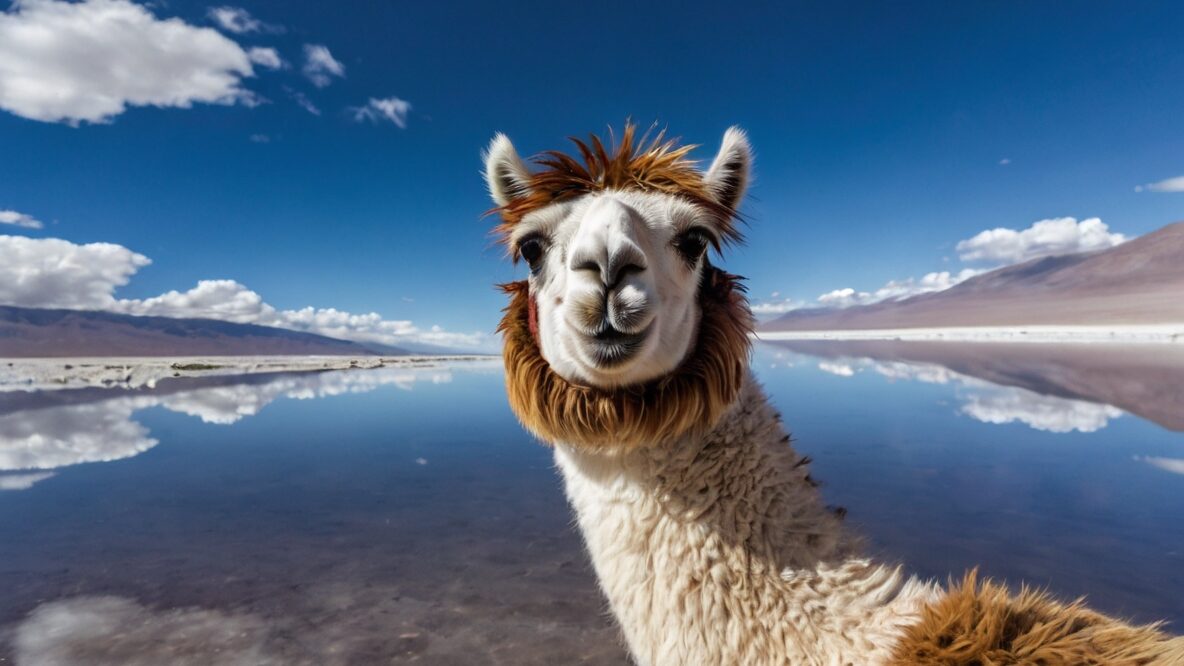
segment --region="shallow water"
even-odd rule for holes
[[[151,390],[86,389],[0,395],[0,663],[191,664],[504,663],[627,663],[571,522],[548,451],[522,434],[505,405],[499,363],[471,362],[430,367],[164,381]],[[946,577],[976,565],[989,575],[1046,586],[1066,597],[1087,594],[1094,607],[1138,620],[1168,619],[1184,632],[1184,355],[1161,348],[1113,350],[1032,346],[780,343],[760,346],[753,364],[793,432],[797,449],[811,456],[828,502],[844,506],[873,551],[925,576]]]

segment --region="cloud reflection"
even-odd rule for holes
[[[1089,433],[1105,428],[1111,419],[1121,416],[1124,412],[1112,406],[1037,394],[1026,390],[1013,387],[980,387],[967,394],[961,412],[983,423],[1000,424],[1018,422],[1023,423],[1034,429],[1054,433],[1066,433],[1074,431]]]
[[[1171,458],[1148,456],[1135,456],[1134,460],[1146,463],[1168,472],[1184,475],[1184,459]]]
[[[208,386],[169,393],[136,393],[90,403],[29,409],[0,416],[0,490],[22,490],[53,475],[48,470],[83,463],[112,461],[132,457],[150,449],[158,444],[147,428],[133,418],[136,412],[155,406],[198,418],[208,424],[229,425],[256,414],[277,399],[305,400],[337,395],[364,393],[387,386],[410,391],[417,382],[446,383],[453,379],[450,371],[437,369],[382,368],[378,369],[280,375],[266,382]]]
[[[15,629],[13,639],[16,663],[49,666],[84,664],[99,666],[169,664],[176,666],[204,666],[208,664],[245,664],[257,665],[282,664],[282,660],[268,650],[269,626],[261,619],[252,615],[227,613],[215,610],[190,608],[155,611],[128,599],[110,596],[73,598],[41,605]]]
[[[962,402],[959,412],[983,423],[994,424],[1022,423],[1036,430],[1055,433],[1067,433],[1075,431],[1089,433],[1105,428],[1111,420],[1123,415],[1124,411],[1111,405],[1042,394],[1015,386],[1004,386],[962,374],[944,366],[931,363],[915,363],[840,356],[817,362],[818,370],[842,377],[850,377],[865,371],[873,372],[893,381],[913,381],[930,384],[953,385],[957,388],[957,397]]]
[[[819,370],[834,375],[842,377],[850,377],[854,375],[856,371],[851,365],[843,363],[821,362],[818,365]]]

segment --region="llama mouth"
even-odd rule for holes
[[[653,326],[648,326],[640,332],[634,333],[628,333],[620,331],[609,325],[594,335],[589,336],[585,347],[597,367],[604,368],[611,368],[620,366],[634,357],[644,344]]]

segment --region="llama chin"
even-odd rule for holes
[[[712,165],[701,173],[689,158],[690,148],[659,136],[634,142],[635,128],[627,124],[619,143],[608,148],[598,137],[576,142],[578,158],[554,151],[541,154],[532,172],[503,134],[495,137],[486,156],[486,178],[501,221],[496,231],[514,259],[530,264],[530,278],[503,286],[511,301],[500,324],[509,403],[524,427],[555,449],[555,458],[599,580],[637,664],[949,664],[1000,663],[1163,665],[1184,663],[1184,638],[1170,638],[1154,626],[1138,627],[1029,591],[1013,597],[1003,585],[978,581],[973,573],[949,588],[903,576],[900,567],[862,557],[858,539],[842,525],[843,514],[826,507],[808,471],[808,460],[795,452],[779,416],[748,369],[752,317],[737,278],[711,265],[708,252],[740,239],[736,213],[750,177],[751,149],[742,130],[730,128]]]

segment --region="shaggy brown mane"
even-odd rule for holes
[[[1159,631],[1157,625],[1136,627],[1086,609],[1080,600],[1068,605],[1057,602],[1043,593],[1026,588],[1013,598],[1005,586],[987,580],[979,583],[976,572],[970,571],[962,583],[923,610],[921,621],[908,629],[895,651],[892,666],[1023,665],[1046,666],[1164,666],[1184,664],[1184,638],[1171,638]]]
[[[569,136],[579,154],[578,158],[559,151],[546,151],[532,158],[532,162],[544,168],[531,174],[526,193],[491,211],[501,213],[502,221],[493,231],[504,244],[513,228],[527,214],[556,202],[587,193],[613,189],[663,193],[682,197],[702,207],[718,218],[723,239],[729,242],[739,242],[741,235],[734,222],[738,212],[716,201],[697,167],[697,161],[687,157],[696,145],[679,146],[677,139],[667,139],[663,130],[650,140],[648,131],[635,141],[636,125],[626,122],[619,144],[614,139],[610,128],[610,150],[596,134],[590,134],[587,141]]]
[[[666,376],[644,385],[614,389],[604,389],[574,384],[557,375],[542,356],[529,325],[531,295],[526,280],[501,286],[512,299],[497,330],[504,336],[503,354],[509,403],[525,428],[547,443],[561,442],[599,449],[627,449],[662,442],[692,431],[705,431],[713,427],[738,394],[747,371],[753,321],[737,277],[708,266],[700,292],[702,316],[695,348],[678,369]]]

